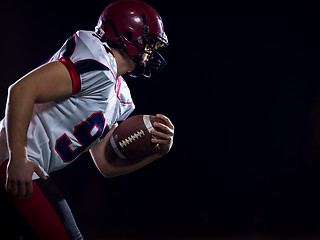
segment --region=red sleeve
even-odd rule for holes
[[[73,90],[72,94],[74,94],[78,93],[81,89],[81,85],[80,76],[76,69],[75,64],[68,58],[63,57],[58,60],[58,61],[62,62],[65,65],[68,70],[72,80],[73,86]]]

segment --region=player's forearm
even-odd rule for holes
[[[10,156],[15,156],[15,158],[20,159],[26,156],[27,152],[26,148],[27,144],[27,131],[30,121],[35,101],[34,96],[19,82],[9,88],[9,93],[7,105],[6,131],[7,132],[9,152]]]

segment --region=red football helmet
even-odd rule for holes
[[[128,74],[133,77],[137,77],[142,75],[149,78],[154,75],[164,67],[166,62],[163,57],[159,54],[157,50],[168,45],[168,40],[166,34],[165,34],[162,20],[159,14],[149,5],[141,1],[135,0],[119,0],[112,3],[106,7],[100,16],[98,23],[95,29],[97,34],[112,47],[116,47],[124,49],[137,65],[135,69],[132,73]],[[145,59],[146,54],[149,56],[147,62]]]

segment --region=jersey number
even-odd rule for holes
[[[72,161],[78,157],[82,153],[87,150],[90,145],[100,137],[104,138],[109,130],[107,126],[103,132],[105,123],[105,119],[101,111],[93,114],[83,122],[76,126],[73,133],[74,136],[77,140],[82,145],[76,148],[71,148],[72,141],[65,132],[61,137],[57,139],[55,149],[60,156],[64,162],[68,162]]]

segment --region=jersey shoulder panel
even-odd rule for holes
[[[100,39],[91,31],[84,31],[80,30],[68,38],[60,50],[52,57],[51,61],[57,60],[63,62],[68,69],[71,75],[79,76],[79,81],[72,79],[75,85],[79,91],[74,91],[77,93],[87,94],[89,92],[94,92],[104,88],[101,86],[106,85],[115,84],[117,71],[116,62],[107,44],[100,41]]]
[[[101,63],[106,66],[112,71],[115,76],[117,75],[117,68],[115,59],[111,53],[107,44],[103,42],[96,36],[94,32],[90,31],[84,31],[80,30],[82,31],[77,31],[74,35],[76,43],[79,46],[75,48],[75,51],[71,58],[75,63],[84,59],[91,59]]]

